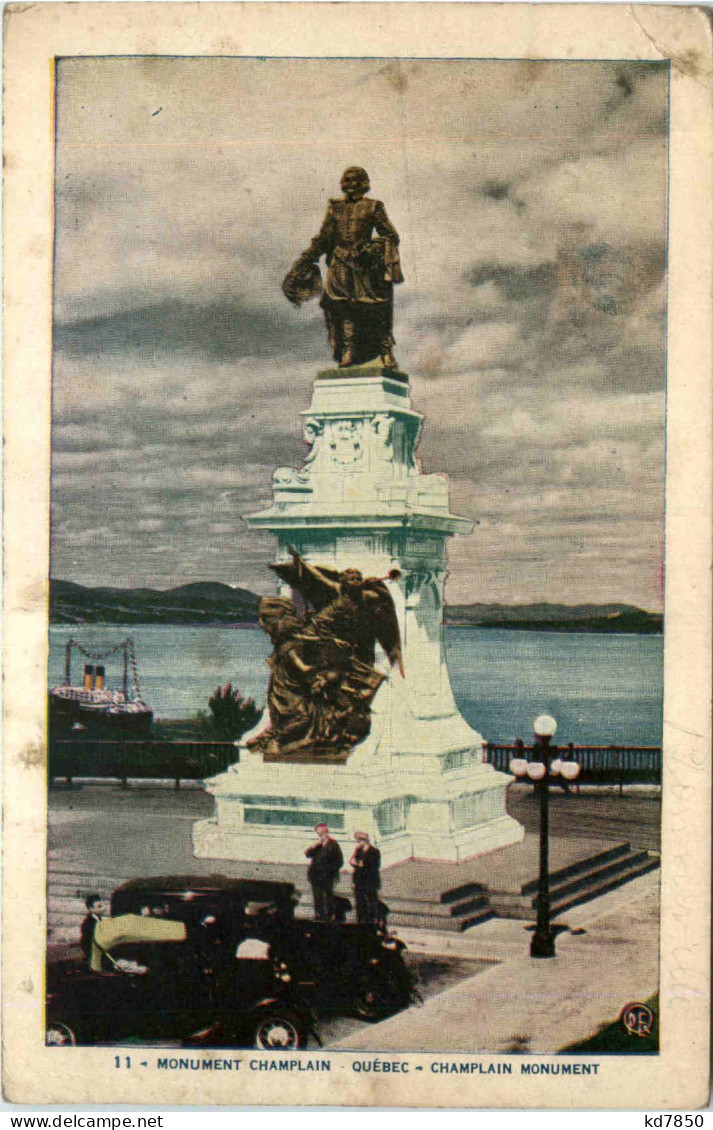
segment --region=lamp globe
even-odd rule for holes
[[[548,737],[550,738],[554,736],[557,730],[557,723],[554,718],[546,714],[542,714],[535,719],[533,728],[536,736],[542,738]]]

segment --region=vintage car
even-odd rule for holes
[[[182,921],[198,922],[207,915],[215,920],[212,928],[216,936],[233,954],[247,938],[266,943],[277,977],[289,978],[292,989],[322,1012],[349,1012],[369,1021],[377,1021],[406,1007],[417,998],[412,975],[403,958],[404,943],[380,926],[345,922],[325,923],[294,916],[299,900],[293,883],[211,877],[179,877],[132,880],[114,891],[111,902],[112,915],[157,908]]]
[[[253,897],[275,906],[271,884],[253,884],[178,878],[166,880],[139,880],[119,888],[111,899],[112,916],[97,923],[88,964],[65,960],[48,966],[46,1021],[46,1043],[52,1046],[116,1043],[126,1039],[184,1043],[212,1047],[251,1047],[285,1050],[306,1047],[311,1034],[319,1041],[314,1015],[297,992],[290,979],[268,956],[268,945],[250,947],[245,925],[250,920]]]
[[[272,954],[280,969],[289,971],[294,987],[321,1013],[349,1013],[371,1022],[378,1021],[403,1009],[421,999],[415,989],[413,976],[403,958],[405,944],[393,935],[389,935],[375,926],[348,922],[336,923],[295,919],[286,930],[279,921],[274,921],[270,934]]]
[[[417,997],[410,972],[403,959],[404,944],[377,926],[318,922],[294,917],[299,897],[292,883],[236,879],[215,875],[132,879],[115,890],[111,898],[111,916],[97,926],[89,965],[63,961],[50,966],[48,974],[47,1041],[52,1044],[105,1043],[131,1038],[169,1039],[215,1046],[305,1047],[311,1033],[319,1040],[312,1008],[325,1013],[350,1013],[372,1022],[405,1008]]]

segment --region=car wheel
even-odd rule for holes
[[[47,1022],[46,1031],[46,1038],[45,1042],[47,1046],[61,1047],[66,1046],[77,1046],[78,1042],[77,1033],[75,1028],[66,1022],[59,1020],[51,1020]]]
[[[372,980],[361,982],[357,992],[354,1005],[354,1010],[361,1019],[371,1022],[375,1022],[385,1018],[401,1010],[408,1003],[396,989],[393,985]]]
[[[280,1010],[271,1012],[261,1017],[253,1029],[253,1047],[264,1050],[293,1050],[307,1047],[308,1039],[307,1034],[299,1019],[289,1012]]]

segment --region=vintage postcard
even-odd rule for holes
[[[708,14],[685,6],[386,4],[47,4],[5,8],[5,695],[3,1062],[5,1098],[12,1103],[653,1108],[698,1108],[708,1099],[710,880],[711,46]]]

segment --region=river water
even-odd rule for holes
[[[663,637],[655,635],[611,635],[485,630],[447,628],[446,651],[456,701],[466,720],[488,740],[505,742],[532,736],[532,722],[539,713],[551,713],[558,721],[557,741],[594,745],[603,744],[660,745],[662,733]],[[75,626],[53,625],[50,629],[49,687],[64,681],[65,640],[74,636],[88,651],[105,652],[130,634],[135,643],[141,693],[159,719],[188,718],[207,708],[207,701],[217,685],[229,682],[263,706],[268,678],[269,641],[259,629],[136,624]],[[121,657],[106,661],[108,686],[121,686]],[[81,683],[83,656],[73,653],[72,683]]]

